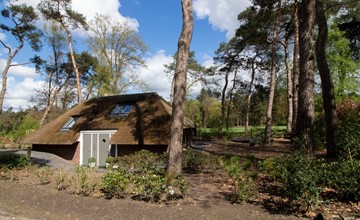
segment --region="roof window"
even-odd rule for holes
[[[75,124],[79,117],[77,116],[73,116],[69,121],[68,120],[66,124],[65,122],[65,125],[61,128],[64,130],[68,130],[73,127],[74,123]]]
[[[110,114],[110,116],[123,116],[128,115],[131,110],[132,110],[133,106],[134,105],[130,104],[118,103],[115,107]]]

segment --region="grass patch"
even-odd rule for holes
[[[232,127],[227,130],[223,129],[223,130],[219,132],[217,128],[205,128],[199,129],[199,134],[197,135],[201,138],[207,138],[218,137],[222,138],[229,139],[237,137],[249,136],[250,137],[256,137],[258,138],[264,134],[264,131],[265,127],[263,126],[259,126],[249,127],[249,130],[247,134],[245,132],[245,127],[241,126],[237,127]],[[286,131],[286,126],[272,126],[272,130],[274,138],[275,137],[279,137],[284,136],[284,135]]]

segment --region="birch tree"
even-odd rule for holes
[[[50,49],[51,53],[46,64],[44,65],[43,70],[45,78],[44,88],[35,91],[38,94],[34,98],[39,105],[44,105],[44,112],[42,117],[40,121],[40,126],[42,126],[47,118],[49,114],[57,99],[61,89],[66,84],[70,77],[71,76],[65,74],[61,67],[65,61],[66,52],[64,52],[64,48],[66,44],[66,37],[60,27],[57,24],[53,23],[51,25],[45,28],[45,39]]]
[[[34,51],[39,51],[41,48],[41,40],[40,38],[42,35],[41,31],[36,28],[35,23],[38,18],[38,16],[32,7],[22,4],[20,5],[11,5],[7,8],[1,11],[1,16],[9,22],[5,23],[0,23],[0,29],[6,33],[10,33],[18,44],[14,47],[8,43],[4,40],[0,39],[0,44],[4,47],[7,52],[8,57],[4,68],[2,71],[2,83],[0,95],[0,113],[2,112],[4,100],[7,88],[7,75],[10,68],[16,66],[23,65],[25,64],[17,64],[12,62],[15,57],[20,51],[24,46],[26,41]]]
[[[67,34],[67,37],[71,59],[76,78],[76,85],[78,96],[78,103],[82,103],[82,96],[81,89],[80,76],[75,60],[72,42],[72,35],[70,29],[74,29],[81,28],[87,29],[87,25],[86,18],[81,14],[71,9],[71,5],[72,1],[70,0],[44,0],[39,3],[38,7],[45,19],[52,20],[58,22]]]
[[[126,24],[123,24],[117,21],[112,20],[108,15],[97,15],[90,23],[89,29],[92,33],[88,39],[88,45],[99,61],[99,67],[98,71],[102,76],[106,78],[102,93],[106,95],[115,95],[125,93],[127,88],[130,86],[137,86],[143,89],[146,89],[146,83],[139,78],[134,71],[139,67],[145,67],[145,63],[142,57],[146,53],[147,47],[143,42],[138,33]]]
[[[271,60],[272,60],[271,68],[270,85],[269,83],[270,90],[268,102],[268,104],[266,116],[265,137],[264,142],[266,144],[270,144],[271,140],[272,117],[273,101],[274,101],[276,80],[276,76],[277,56],[277,43],[278,39],[279,25],[281,13],[280,14],[281,6],[281,0],[279,0],[277,4],[277,10],[276,15],[273,32],[272,47],[272,56]]]

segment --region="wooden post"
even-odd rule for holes
[[[30,160],[31,156],[31,151],[32,147],[30,146],[31,147],[27,147],[27,159]]]

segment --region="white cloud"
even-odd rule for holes
[[[21,66],[14,66],[10,67],[9,72],[8,70],[8,75],[23,77],[36,77],[37,75],[35,71],[35,68],[24,65],[19,65]],[[3,70],[5,67],[6,63],[6,59],[0,59],[0,70]],[[18,64],[15,62],[11,63],[14,64]]]
[[[226,31],[226,35],[228,39],[234,36],[235,31],[239,24],[237,20],[238,14],[242,11],[248,6],[250,6],[250,1],[248,0],[238,1],[240,0],[224,0],[220,1],[208,0],[194,0],[194,11],[198,19],[208,19],[209,22],[215,30]]]
[[[208,68],[214,65],[214,62],[213,57],[212,57],[208,55],[204,55],[202,59],[203,59],[202,67],[203,66],[205,67]]]
[[[140,68],[138,71],[140,75],[141,79],[143,79],[148,85],[150,90],[156,92],[161,96],[166,99],[170,99],[171,83],[169,77],[166,77],[164,64],[168,64],[172,62],[173,60],[171,55],[166,55],[166,51],[162,50],[158,50],[156,54],[152,56],[145,59],[146,64],[148,68]]]
[[[21,109],[25,109],[29,106],[33,106],[35,104],[30,102],[31,97],[36,94],[35,93],[35,89],[39,89],[43,85],[44,81],[35,81],[34,79],[30,78],[24,78],[22,82],[17,82],[14,77],[9,77],[7,81],[7,91],[5,96],[4,105],[3,109],[6,110],[10,107],[13,107],[14,110],[17,111]]]
[[[109,15],[113,19],[118,21],[121,23],[126,23],[135,30],[138,30],[139,24],[137,20],[133,18],[123,16],[118,11],[121,6],[120,1],[116,0],[72,0],[72,9],[82,14],[86,17],[87,21],[88,22],[94,18],[96,14],[102,14]],[[39,4],[41,0],[8,0],[6,3],[20,4],[25,3],[36,8],[38,4]],[[74,33],[81,36],[86,36],[85,31],[81,30],[75,30]]]
[[[164,65],[167,64],[172,63],[173,61],[172,55],[167,55],[165,50],[158,50],[154,55],[147,58],[145,60],[147,68],[140,68],[138,71],[140,76],[143,81],[147,83],[151,92],[156,92],[165,99],[168,100],[170,99],[171,89],[171,80],[173,79],[166,75]],[[189,92],[189,97],[196,97],[200,93],[202,86],[200,82],[199,82],[192,86]],[[213,65],[213,61],[212,57],[206,55],[203,57],[203,61],[202,66],[209,67]]]
[[[75,0],[77,1],[73,1],[73,9],[83,14],[87,17],[88,21],[92,20],[95,16],[97,14],[102,14],[109,15],[113,20],[117,20],[121,23],[128,23],[128,25],[136,30],[138,30],[139,24],[137,20],[133,18],[127,17],[125,17],[119,13],[118,9],[122,6],[118,0],[100,0],[102,1],[96,0]]]
[[[5,34],[0,32],[0,40],[5,41],[6,41],[6,35]]]

